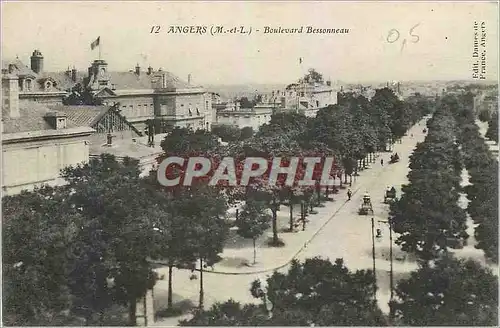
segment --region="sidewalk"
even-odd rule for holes
[[[317,214],[309,214],[304,232],[300,224],[296,232],[282,232],[289,224],[289,206],[282,206],[278,214],[279,237],[286,245],[282,247],[271,247],[267,245],[267,241],[272,237],[272,231],[268,232],[258,240],[257,247],[257,263],[251,266],[244,264],[253,262],[253,247],[250,242],[248,247],[243,247],[238,249],[225,247],[221,256],[223,260],[215,265],[213,270],[206,269],[206,273],[211,273],[229,275],[247,275],[264,273],[277,270],[288,265],[308,244],[334,217],[338,212],[347,202],[346,189],[340,189],[339,193],[333,195],[333,201],[327,201],[323,203],[322,207],[313,207]],[[351,188],[353,196],[369,182],[374,175],[374,171],[379,172],[380,168],[377,170],[370,170],[370,165],[379,165],[377,159],[380,154],[376,154],[375,159],[376,163],[370,163],[365,170],[359,172],[359,176],[353,178],[353,183]],[[299,205],[294,210],[294,218],[298,218],[300,214]]]

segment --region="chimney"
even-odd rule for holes
[[[397,82],[397,93],[400,94],[400,82]]]
[[[326,84],[327,86],[331,86],[331,81],[329,80],[325,82],[327,83]]]
[[[135,68],[135,74],[139,76],[140,74],[140,67],[138,63]]]
[[[162,88],[166,88],[166,83],[167,85],[166,80],[166,74],[163,73],[161,76],[162,78]]]
[[[153,73],[153,69],[150,65],[148,68],[148,72],[147,70],[148,73],[146,74],[151,75]]]
[[[188,79],[187,83],[190,84],[191,84],[191,74],[188,74]]]
[[[43,70],[43,57],[42,53],[38,50],[34,50],[31,57],[30,56],[31,62],[31,70],[38,74],[42,72]]]
[[[75,67],[73,67],[73,69],[71,71],[71,78],[73,82],[76,82],[77,78],[77,71]]]
[[[46,119],[53,128],[57,130],[64,129],[66,128],[66,122],[67,122],[66,118],[67,118],[66,114],[59,112],[50,112],[45,115]]]
[[[2,75],[2,95],[4,99],[2,104],[8,109],[11,118],[20,118],[19,103],[19,78],[15,75]]]

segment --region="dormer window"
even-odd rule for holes
[[[32,91],[32,80],[30,79],[26,79],[25,81],[25,85],[26,91]]]
[[[60,118],[58,118],[57,121],[57,129],[65,129],[66,127],[66,118],[64,117]]]
[[[196,108],[197,115],[199,116],[200,114],[199,110],[200,109]]]
[[[190,108],[188,109],[189,115],[190,116],[192,116],[192,112]]]
[[[47,91],[51,89],[52,87],[52,82],[50,81],[46,81],[45,84],[45,90]]]

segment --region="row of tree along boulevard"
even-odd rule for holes
[[[272,226],[271,246],[285,246],[277,231],[277,212],[284,203],[301,203],[301,228],[305,230],[305,217],[311,209],[325,201],[335,190],[283,188],[270,188],[266,181],[259,181],[246,188],[215,188],[202,181],[189,187],[166,189],[158,184],[155,172],[142,179],[137,161],[127,158],[120,162],[110,155],[104,155],[84,165],[66,168],[62,173],[68,184],[60,187],[43,187],[33,191],[3,198],[4,282],[4,323],[11,325],[93,325],[124,325],[108,314],[113,307],[124,306],[128,308],[128,324],[136,325],[136,304],[159,279],[150,260],[160,260],[169,267],[168,307],[172,309],[173,268],[198,268],[200,278],[199,309],[191,324],[196,324],[210,312],[204,313],[203,270],[219,261],[230,226],[226,216],[228,208],[244,200],[244,205],[235,223],[241,236],[254,240]],[[344,94],[339,97],[339,104],[320,110],[316,118],[309,119],[299,114],[274,114],[270,122],[249,138],[237,138],[226,145],[220,145],[218,135],[210,132],[175,129],[161,144],[166,156],[199,154],[242,156],[288,157],[311,152],[334,156],[338,159],[334,171],[342,183],[364,167],[376,151],[385,150],[387,144],[401,138],[410,126],[432,110],[435,101],[418,95],[401,102],[390,89],[379,89],[371,100],[354,94]],[[376,305],[372,291],[374,280],[371,271],[350,272],[339,259],[335,264],[319,259],[311,259],[302,264],[295,263],[288,275],[273,274],[266,288],[253,284],[252,293],[263,300],[263,306],[244,307],[237,313],[253,324],[268,324],[282,320],[297,325],[313,320],[317,324],[383,324],[386,320]],[[294,291],[296,279],[304,286],[322,284],[327,292],[318,294],[314,292],[299,299]],[[290,232],[298,228],[290,212]],[[234,304],[226,308],[232,311],[240,306]]]

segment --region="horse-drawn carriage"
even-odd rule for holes
[[[391,164],[394,163],[399,162],[399,158],[400,159],[398,154],[396,153],[395,153],[391,155],[389,163]]]
[[[370,197],[367,193],[363,197],[363,201],[360,208],[358,212],[360,216],[361,215],[368,215],[368,213],[371,213],[373,215],[374,212],[373,209]]]
[[[384,203],[389,204],[395,201],[396,201],[396,190],[393,186],[392,188],[388,189],[390,188],[387,189],[384,197]]]

